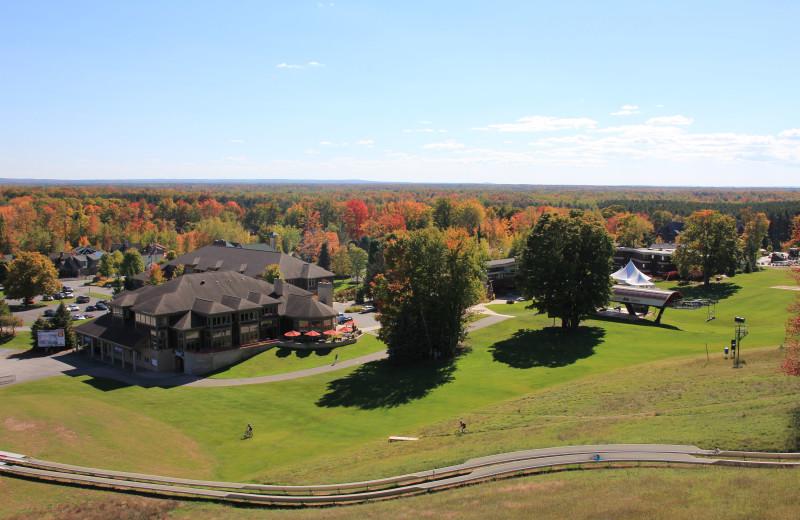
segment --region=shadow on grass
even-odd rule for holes
[[[455,368],[455,362],[432,362],[420,365],[404,366],[397,366],[386,360],[380,360],[363,365],[345,377],[328,383],[327,393],[315,403],[320,407],[351,407],[367,410],[396,407],[427,396],[433,389],[452,381]]]
[[[558,327],[548,327],[540,330],[521,329],[514,333],[512,337],[494,344],[489,349],[495,361],[504,363],[513,368],[521,368],[546,367],[555,368],[569,365],[594,354],[594,347],[600,344],[605,334],[604,328],[596,327],[579,327],[575,329],[565,329]]]
[[[284,358],[289,357],[292,353],[292,349],[284,347],[281,347],[276,350],[275,356],[278,358]]]
[[[131,387],[131,384],[113,379],[98,377],[92,377],[82,382],[98,390],[106,392]]]
[[[325,348],[319,348],[314,350],[314,353],[318,356],[322,357],[327,356],[333,351],[333,347],[327,347]]]
[[[664,323],[658,324],[645,318],[636,319],[618,318],[611,317],[598,314],[590,319],[593,321],[598,321],[614,323],[619,323],[627,325],[653,327],[662,329],[675,330],[679,331],[683,330],[676,326]],[[671,309],[667,309],[664,313],[672,311]],[[672,312],[680,312],[673,309]]]
[[[708,287],[704,287],[702,284],[694,286],[673,286],[668,289],[682,294],[685,299],[706,299],[721,300],[729,298],[741,290],[741,286],[732,282],[712,282]]]

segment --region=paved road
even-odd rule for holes
[[[726,456],[777,459],[794,457],[798,454],[749,453],[703,450],[694,446],[675,445],[621,444],[607,445],[573,446],[511,452],[473,459],[458,465],[367,481],[322,485],[286,486],[204,481],[114,471],[73,466],[29,458],[23,455],[0,451],[0,473],[63,483],[78,483],[92,487],[110,488],[115,491],[146,491],[161,495],[178,495],[219,500],[279,504],[293,503],[299,505],[364,502],[373,499],[405,496],[483,481],[488,479],[524,473],[543,468],[575,465],[602,468],[617,464],[645,463],[713,465],[752,467],[797,468],[800,463],[784,461],[778,462],[722,459]]]
[[[269,383],[293,379],[345,369],[386,358],[387,354],[385,350],[340,362],[333,365],[326,364],[318,367],[286,373],[260,377],[233,379],[212,379],[176,373],[153,372],[142,370],[133,374],[82,355],[66,352],[50,355],[33,355],[28,351],[16,351],[5,349],[0,355],[0,375],[16,375],[16,384],[61,375],[77,376],[82,375],[112,379],[131,385],[147,387],[157,386],[168,387],[180,386],[203,387],[219,387]],[[512,317],[495,313],[468,325],[470,331],[481,329]]]

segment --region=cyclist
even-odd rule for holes
[[[467,428],[466,424],[462,421],[464,420],[460,420],[460,429],[462,433],[465,433]]]
[[[252,436],[253,432],[252,424],[248,423],[247,428],[247,432],[248,436]]]

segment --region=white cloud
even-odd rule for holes
[[[664,105],[662,104],[658,104],[654,106],[657,108],[664,108]]]
[[[676,115],[674,116],[667,116],[657,117],[649,119],[646,123],[648,125],[679,125],[683,126],[693,124],[693,118],[688,118],[681,115]]]
[[[283,68],[298,69],[303,67],[300,65],[294,65],[288,64],[284,62],[285,63],[281,63],[276,66],[278,68]]]
[[[422,146],[421,149],[457,149],[464,148],[465,145],[454,140],[446,140],[446,141],[434,143],[430,143]]]
[[[486,127],[473,127],[474,130],[485,130],[489,129],[501,132],[545,132],[581,128],[593,128],[598,123],[590,118],[562,118],[546,116],[528,116],[519,119],[514,123],[491,124]]]
[[[638,106],[634,105],[623,105],[622,109],[616,112],[609,114],[612,115],[627,115],[641,113]]]
[[[338,146],[348,146],[349,144],[348,142],[336,143],[335,143],[328,141],[323,141],[319,143],[319,144],[323,146],[340,147]]]
[[[374,140],[370,140],[360,140],[355,143],[357,145],[370,145],[374,144]]]
[[[239,139],[231,139],[230,142],[233,143],[243,143],[246,141]]]
[[[782,131],[778,134],[780,138],[781,137],[785,138],[794,139],[800,138],[800,129],[789,129],[787,130]]]
[[[325,66],[324,64],[313,61],[310,61],[308,65],[313,67],[318,66]]]

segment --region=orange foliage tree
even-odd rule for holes
[[[800,295],[796,295],[788,309],[792,317],[787,321],[786,330],[787,351],[786,356],[782,364],[782,371],[788,375],[800,376]],[[792,273],[793,278],[800,284],[800,268],[795,268]]]

